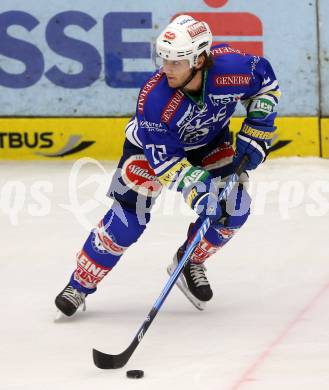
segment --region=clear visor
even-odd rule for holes
[[[152,60],[154,65],[156,69],[159,69],[163,67],[163,64],[164,60],[157,52],[156,48],[156,44],[153,45],[152,56]]]
[[[156,69],[159,69],[163,67],[163,65],[164,59],[157,54],[156,51],[154,51],[152,57],[153,63]]]
[[[178,69],[179,68],[187,66],[191,67],[190,66],[189,59],[185,58],[179,59],[180,60],[174,59],[167,58],[169,59],[167,59],[162,57],[157,53],[156,49],[156,45],[153,46],[152,57],[153,63],[157,70],[158,69],[163,68],[164,65],[169,63],[172,66]]]

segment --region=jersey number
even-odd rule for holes
[[[166,159],[165,155],[167,154],[165,145],[161,145],[147,144],[146,147],[146,149],[151,149],[152,156],[153,160],[156,165],[163,161],[167,160]]]

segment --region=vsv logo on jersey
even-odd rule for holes
[[[189,144],[193,144],[201,141],[206,138],[212,126],[210,125],[209,120],[205,120],[205,122],[202,122],[201,119],[207,117],[208,108],[206,103],[200,110],[196,105],[190,104],[187,110],[181,119],[176,123],[179,128],[179,135],[183,142]]]
[[[179,135],[183,142],[187,144],[194,144],[200,142],[205,139],[209,133],[214,127],[216,123],[219,123],[225,119],[227,111],[225,106],[221,107],[218,112],[207,118],[208,111],[209,111],[207,103],[200,109],[198,106],[190,104],[187,110],[181,119],[176,123],[179,128]]]

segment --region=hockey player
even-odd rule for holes
[[[109,191],[109,196],[114,200],[113,205],[89,236],[77,256],[77,265],[68,284],[56,298],[55,303],[59,310],[68,316],[73,315],[84,302],[87,295],[95,292],[98,284],[113,268],[127,249],[142,235],[150,218],[150,211],[163,186],[180,192],[185,200],[198,215],[197,220],[190,227],[185,241],[174,256],[173,264],[169,268],[170,273],[181,258],[187,245],[206,216],[211,217],[212,225],[194,251],[183,271],[180,279],[181,287],[189,298],[200,303],[210,300],[213,294],[205,272],[204,262],[228,242],[246,221],[249,215],[250,198],[243,183],[238,184],[225,204],[217,202],[221,184],[235,169],[245,154],[250,158],[246,170],[253,170],[266,159],[275,130],[274,121],[276,115],[275,108],[280,94],[277,80],[269,62],[264,58],[245,54],[224,44],[212,47],[212,34],[206,22],[198,21],[187,15],[182,15],[173,20],[158,37],[155,48],[157,57],[162,61],[161,66],[149,79],[139,93],[136,114],[127,125],[123,153]],[[239,101],[246,107],[246,117],[236,140],[234,152],[229,133],[229,122]]]

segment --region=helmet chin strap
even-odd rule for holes
[[[184,89],[185,86],[190,83],[197,73],[199,71],[194,67],[193,66],[192,71],[190,75],[178,88],[180,89]]]

